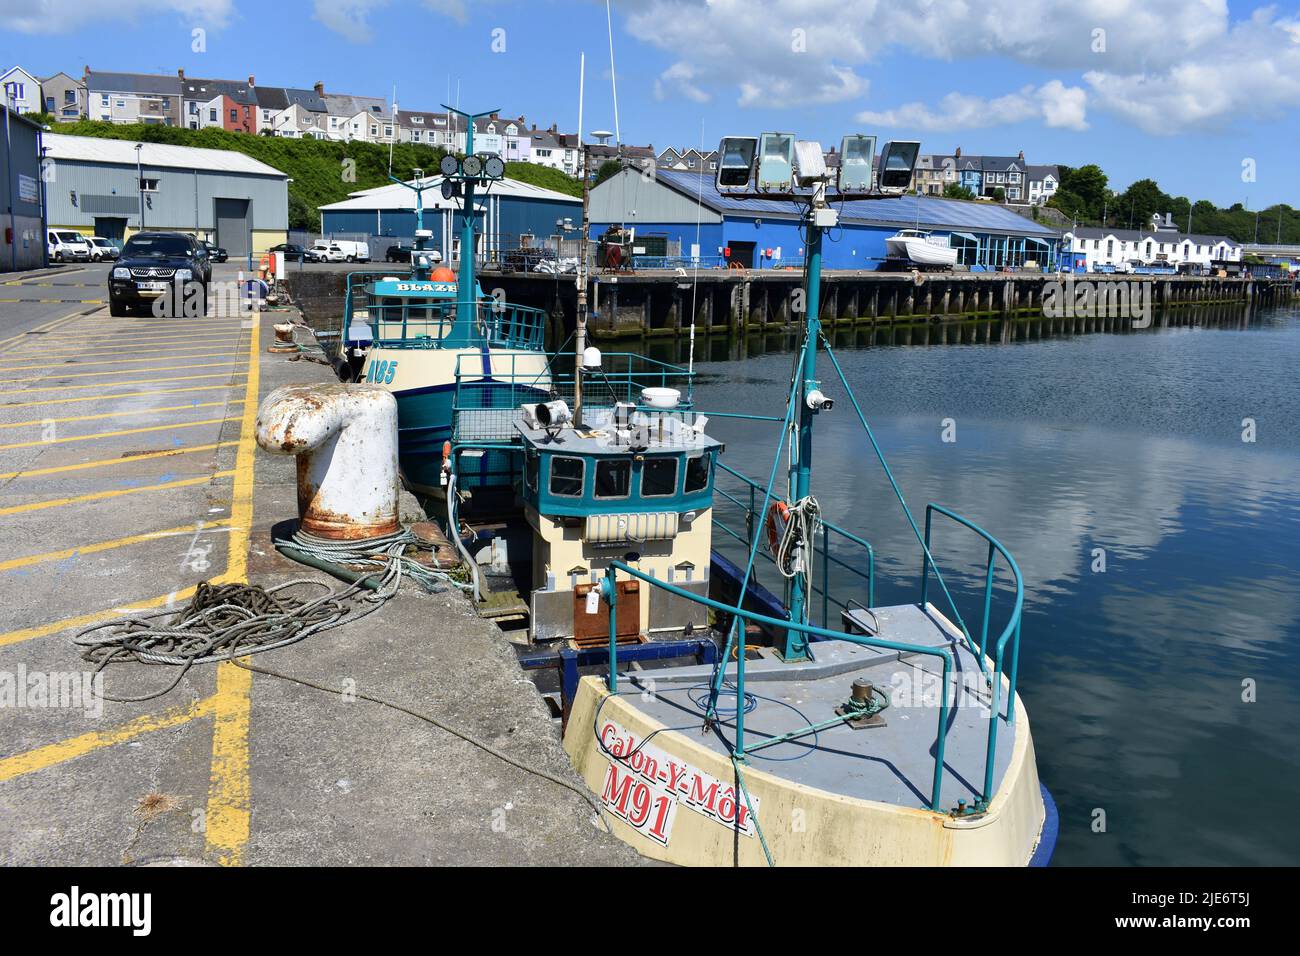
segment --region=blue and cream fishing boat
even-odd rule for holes
[[[411,186],[417,193],[417,238],[409,276],[399,277],[383,273],[353,273],[348,276],[343,327],[346,354],[361,358],[359,380],[389,388],[398,402],[400,468],[404,483],[416,494],[442,496],[446,481],[444,447],[453,437],[453,404],[492,409],[504,400],[515,401],[520,391],[543,398],[549,393],[548,364],[544,350],[545,312],[484,296],[475,274],[475,218],[483,211],[474,194],[504,177],[504,165],[498,157],[473,155],[473,114],[467,116],[467,156],[444,156],[438,185],[445,199],[463,198],[459,271],[439,265],[440,255],[424,248],[431,233],[423,228],[422,182]],[[462,490],[508,488],[518,465],[508,451],[486,448],[460,477]],[[510,384],[502,385],[498,379],[504,375]]]
[[[969,519],[932,502],[919,522],[907,503],[819,321],[822,240],[837,221],[824,169],[804,176],[808,250],[801,338],[784,405],[768,414],[696,409],[690,370],[579,349],[569,369],[554,361],[543,400],[530,373],[495,372],[494,409],[484,409],[473,392],[457,393],[448,470],[452,482],[474,469],[480,453],[506,450],[519,467],[514,486],[532,542],[527,557],[528,648],[520,653],[525,668],[558,672],[565,752],[597,798],[611,831],[649,857],[694,865],[1043,865],[1056,842],[1056,809],[1038,777],[1032,734],[1017,683],[1024,587],[1019,567],[1002,543]],[[869,541],[824,519],[812,482],[814,422],[838,404],[851,407],[916,538],[919,581],[903,602],[876,601],[876,555]],[[775,428],[770,470],[755,480],[724,463],[724,445],[708,433],[711,419],[768,422]],[[981,555],[971,569],[936,560],[962,535]],[[736,175],[730,158],[746,151],[723,141],[723,170]],[[834,373],[824,388],[818,377],[818,354],[828,357]],[[751,181],[756,150],[751,147],[738,172]],[[843,193],[879,195],[871,181]],[[480,383],[477,367],[461,379],[466,390]],[[811,143],[801,154],[821,159],[821,147]]]

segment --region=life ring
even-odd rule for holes
[[[769,507],[765,523],[767,541],[770,552],[774,555],[778,552],[781,541],[784,537],[790,520],[790,507],[783,501],[775,501]]]

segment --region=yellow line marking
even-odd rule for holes
[[[40,369],[85,367],[89,366],[126,364],[155,361],[171,357],[190,358],[201,358],[201,355],[179,356],[173,356],[169,354],[159,354],[137,359],[120,358],[102,361],[88,362],[68,362],[49,364],[25,366],[14,366],[7,368],[8,372]],[[123,370],[138,374],[148,369],[135,369]]]
[[[94,346],[87,348],[49,349],[31,349],[31,354],[15,353],[15,359],[71,356],[82,355],[113,355],[119,353],[133,353],[145,352],[155,354],[149,343],[126,344],[120,347]],[[160,342],[156,339],[152,342],[155,346],[167,349],[171,352],[178,352],[202,350],[215,350],[224,345],[235,347],[239,345],[239,336],[224,335],[219,337],[215,336],[205,340],[174,346],[169,342]]]
[[[4,444],[0,444],[0,451],[20,448],[80,441],[95,440],[123,435],[163,431],[221,423],[238,420],[232,417],[223,417],[196,421],[118,430],[52,439],[47,441],[33,441]]]
[[[226,383],[200,386],[132,392],[99,394],[69,398],[53,399],[11,404],[0,404],[0,410],[31,407],[46,405],[53,405],[121,398],[171,394],[232,388],[236,383]]]
[[[66,360],[54,365],[30,366],[13,367],[18,369],[51,368],[72,364],[81,365],[99,365],[123,362],[152,361],[169,358],[175,358],[183,360],[213,356],[222,354],[222,347],[203,345],[161,350],[128,349],[126,354],[103,361],[85,362],[78,361],[79,356],[97,356],[103,353],[99,350],[90,350],[61,353],[39,353],[15,357],[19,359],[53,358]],[[129,353],[146,353],[142,358],[129,358]]]
[[[63,391],[74,389],[85,389],[142,385],[216,378],[238,378],[245,374],[242,370],[231,373],[208,373],[200,375],[167,377],[73,385],[57,385],[16,389],[0,390],[0,397],[11,394],[50,391],[54,390]],[[112,397],[113,393],[106,393],[105,397]],[[231,381],[231,385],[243,384]]]
[[[128,464],[140,461],[145,461],[234,446],[238,442],[219,442],[159,451],[135,455],[122,456],[68,465],[0,473],[0,480],[35,477],[78,470]]]
[[[138,341],[145,342],[157,342],[159,337],[158,333],[133,332],[125,334],[96,334],[97,330],[73,330],[69,339],[78,343],[91,345]],[[168,340],[183,340],[211,338],[217,335],[243,331],[237,328],[226,330],[215,330],[167,333]]]
[[[223,407],[228,405],[241,404],[242,400],[195,403],[184,405],[137,409],[130,409],[90,415],[40,419],[6,423],[0,423],[0,428],[12,428],[41,426],[57,423],[98,420],[126,415],[148,414],[204,408]]]
[[[134,344],[125,344],[120,347],[101,346],[95,343],[67,343],[88,346],[84,348],[26,348],[21,352],[13,353],[15,359],[93,355],[125,353],[148,351],[152,354],[151,346],[162,345],[171,349],[171,342],[161,343],[155,338]],[[239,341],[238,337],[224,336],[203,337],[196,340],[187,340],[183,348],[189,350],[198,348],[215,349],[222,345],[238,346]]]
[[[213,521],[200,521],[193,524],[86,545],[0,562],[0,573],[73,557],[93,554],[167,537],[186,535],[228,526],[230,519],[220,519]]]
[[[0,781],[5,781],[75,759],[100,749],[129,741],[145,733],[181,725],[214,712],[214,698],[210,697],[181,707],[171,708],[161,714],[141,716],[116,727],[101,731],[94,731],[8,757],[0,758]]]
[[[217,478],[231,477],[236,473],[232,470],[225,470],[206,475],[157,484],[114,489],[58,499],[53,499],[0,508],[0,517],[69,505],[86,503],[120,497],[143,492],[168,490],[207,483]]]
[[[81,309],[68,315],[55,319],[26,331],[9,337],[0,341],[0,350],[4,350],[9,346],[26,340],[28,336],[34,333],[38,334],[50,332],[61,323],[67,322],[80,315]]]
[[[152,371],[147,368],[131,368],[118,371],[102,371],[59,374],[55,374],[47,377],[60,380],[71,378],[114,375],[119,374],[142,374]],[[232,368],[236,363],[232,360],[219,362],[187,365],[175,365],[156,370],[169,372],[179,370],[216,367],[225,368]],[[50,367],[68,367],[63,365]],[[116,363],[102,363],[106,364],[118,364]]]
[[[209,792],[205,820],[205,841],[222,866],[239,866],[250,834],[251,800],[251,784],[249,774],[249,737],[251,704],[252,672],[227,661],[217,665],[217,692],[211,697],[214,720]]]
[[[6,646],[75,629],[80,629],[125,615],[189,600],[197,590],[194,585],[167,594],[96,612],[71,617],[41,625],[0,634],[0,647]],[[211,580],[212,584],[226,583],[223,575]]]

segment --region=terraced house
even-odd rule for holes
[[[326,108],[326,138],[333,140],[387,143],[396,141],[396,125],[391,106],[381,98],[329,93],[324,92],[323,84],[317,83],[316,90],[323,100]]]
[[[259,129],[258,109],[259,105],[253,75],[245,81],[187,78],[182,69],[178,73],[182,89],[182,107],[185,126],[191,129],[214,128],[255,134]]]
[[[454,116],[449,117],[447,113],[421,111],[399,110],[397,114],[397,124],[399,141],[416,143],[445,148],[457,152],[464,152],[465,135],[463,129],[457,130]]]
[[[89,119],[120,124],[141,123],[155,125],[182,126],[182,84],[179,76],[94,71],[87,65],[84,70],[83,78],[87,94],[87,115]]]

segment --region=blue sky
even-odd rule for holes
[[[922,139],[924,151],[1013,154],[1023,149],[1029,162],[1100,163],[1117,189],[1148,175],[1173,193],[1259,208],[1280,200],[1300,205],[1293,186],[1300,93],[1300,8],[1208,0],[983,0],[747,0],[615,0],[613,14],[621,134],[628,144],[714,146],[721,134],[783,129],[830,144],[847,131]],[[254,73],[259,84],[308,86],[321,79],[331,91],[388,96],[395,84],[401,107],[435,109],[459,80],[463,108],[490,108],[573,131],[578,123],[578,54],[587,52],[586,130],[615,128],[604,3],[593,0],[303,0],[273,5],[234,0],[117,0],[0,0],[0,66],[18,63],[37,75],[93,68],[235,78]],[[194,27],[206,28],[206,52],[192,51]],[[1253,160],[1254,182],[1242,173]]]

